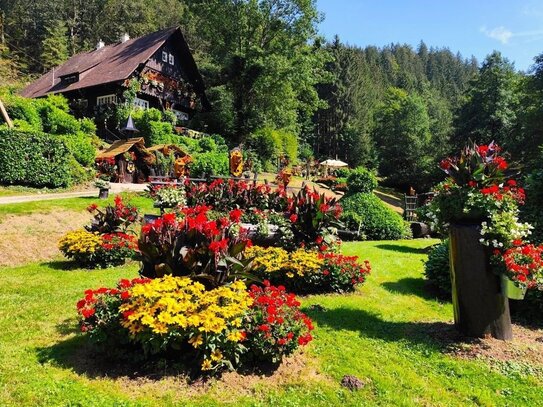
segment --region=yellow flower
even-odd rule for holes
[[[227,336],[227,340],[234,342],[239,342],[243,337],[243,336],[240,331],[236,331],[238,330],[230,332]]]
[[[188,342],[189,344],[193,345],[194,348],[198,348],[199,346],[203,344],[203,338],[201,334],[200,335],[196,335],[190,338]]]
[[[206,371],[207,370],[211,370],[212,366],[211,361],[207,359],[205,359],[202,364],[201,366],[202,370]]]
[[[212,352],[211,357],[212,360],[214,361],[218,361],[222,360],[223,356],[220,350],[216,349],[216,350]]]

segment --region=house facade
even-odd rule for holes
[[[135,108],[157,108],[161,110],[171,110],[177,117],[181,125],[197,111],[210,109],[205,93],[204,83],[180,28],[171,28],[133,39],[123,36],[118,43],[107,45],[100,41],[95,50],[75,55],[63,64],[53,69],[29,85],[21,92],[22,96],[33,98],[43,97],[49,94],[62,94],[67,97],[74,112],[82,116],[94,117],[109,107],[125,102],[123,94],[135,79],[141,85],[133,104]]]

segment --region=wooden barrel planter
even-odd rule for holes
[[[99,199],[107,199],[109,195],[109,189],[107,188],[100,188],[99,191]]]
[[[462,334],[473,337],[483,337],[490,336],[503,340],[512,340],[512,331],[508,298],[502,293],[501,277],[492,272],[489,262],[489,250],[479,242],[480,236],[480,224],[450,224],[450,256],[452,291],[455,325]]]

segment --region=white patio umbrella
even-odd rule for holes
[[[325,166],[330,167],[345,167],[349,165],[343,161],[331,159],[328,159],[324,161],[319,164]]]

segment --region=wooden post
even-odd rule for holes
[[[455,323],[458,330],[465,335],[475,337],[484,337],[490,335],[496,339],[512,340],[512,331],[508,299],[502,295],[500,278],[492,272],[486,248],[480,244],[480,226],[476,224],[450,224],[450,260],[453,302]]]
[[[1,100],[0,101],[0,112],[6,123],[9,128],[13,128],[14,127],[12,122],[10,118],[9,117],[8,113],[3,104]]]

